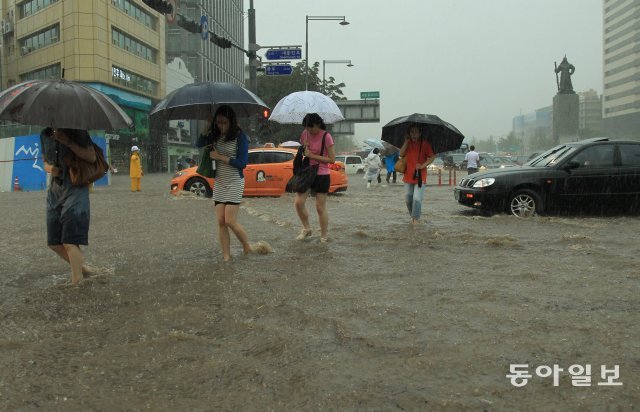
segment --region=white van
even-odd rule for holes
[[[362,158],[357,155],[336,155],[336,161],[342,162],[345,166],[345,171],[347,174],[351,174],[364,173],[365,165]]]

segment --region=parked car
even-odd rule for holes
[[[443,159],[443,164],[445,168],[451,169],[455,169],[459,170],[466,169],[466,163],[465,158],[466,154],[462,153],[453,153],[455,154],[446,155]]]
[[[431,164],[428,165],[427,168],[428,171],[435,171],[442,170],[444,167],[444,161],[440,158],[436,157]]]
[[[614,207],[630,208],[640,206],[640,142],[622,141],[611,141],[606,138],[595,138],[559,145],[543,153],[522,167],[495,169],[473,174],[461,180],[454,191],[455,198],[459,203],[471,207],[489,210],[509,212],[516,216],[523,217],[539,214],[551,209],[573,207],[582,208],[594,205],[608,204]]]
[[[358,155],[336,155],[336,161],[340,161],[344,164],[346,173],[349,174],[353,174],[364,173],[365,165],[362,158]]]
[[[296,149],[268,147],[270,148],[257,148],[249,150],[247,167],[244,169],[245,183],[244,196],[281,196],[285,191],[289,191],[288,184],[293,174],[293,160],[297,151]],[[173,195],[183,191],[188,191],[198,196],[211,197],[215,179],[205,177],[197,173],[197,167],[191,167],[175,173],[170,184],[170,190]],[[330,166],[330,193],[346,191],[348,186],[348,181],[343,162],[337,162]]]
[[[513,156],[511,160],[518,165],[522,165],[526,163],[529,160],[530,156],[526,155],[516,155],[518,156]]]
[[[488,153],[481,152],[479,153],[480,161],[480,170],[500,168],[511,167],[517,166],[516,164],[510,161],[501,159],[502,158],[492,156]],[[466,168],[466,161],[464,164]]]

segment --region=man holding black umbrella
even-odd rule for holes
[[[89,276],[93,270],[84,265],[84,257],[79,245],[88,245],[88,235],[90,219],[89,185],[75,186],[71,183],[69,169],[63,159],[71,152],[76,156],[88,162],[96,162],[96,154],[89,135],[86,131],[73,129],[57,129],[45,128],[41,134],[41,142],[43,149],[44,170],[52,175],[47,196],[46,205],[47,241],[49,248],[70,264],[72,285],[77,285],[85,276]]]

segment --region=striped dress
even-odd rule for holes
[[[238,204],[241,202],[244,189],[245,182],[244,178],[241,178],[238,169],[228,164],[218,161],[216,163],[217,168],[213,191],[213,201],[220,203],[234,203]],[[222,138],[215,143],[216,150],[223,155],[233,158],[236,158],[237,142],[237,138],[231,141],[227,141]]]

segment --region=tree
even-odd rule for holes
[[[503,151],[514,153],[520,153],[523,147],[523,143],[521,139],[516,138],[515,133],[512,131],[505,137],[499,139],[498,146],[502,152]]]
[[[291,75],[287,76],[268,76],[263,74],[259,75],[257,82],[258,86],[257,94],[272,108],[285,96],[294,92],[305,90],[305,62],[301,61],[294,66]],[[257,139],[259,143],[272,142],[276,145],[287,140],[297,140],[301,130],[301,125],[284,125],[269,121],[267,122],[260,120],[259,124],[254,133],[253,137]],[[318,61],[309,67],[308,90],[313,91],[321,91],[322,87],[322,80],[318,76],[320,64]],[[326,94],[334,100],[342,100],[346,99],[343,94],[342,89],[346,85],[343,83],[336,84],[334,78],[330,77],[326,82]]]
[[[555,142],[552,136],[539,131],[529,139],[529,152],[543,151],[548,149],[554,146]]]

